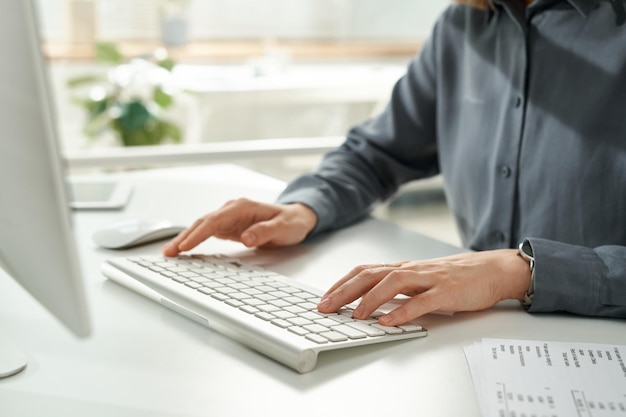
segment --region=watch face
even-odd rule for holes
[[[519,250],[521,255],[522,254],[532,260],[534,260],[532,246],[531,248],[529,241],[525,240],[519,245]]]

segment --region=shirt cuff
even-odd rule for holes
[[[532,248],[535,264],[534,298],[528,309],[529,312],[550,312],[563,311],[583,315],[597,315],[598,306],[601,305],[601,284],[604,267],[602,262],[593,249],[537,238],[529,238],[528,241]]]

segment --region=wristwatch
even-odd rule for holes
[[[524,259],[529,262],[530,272],[530,284],[528,289],[524,297],[524,301],[521,303],[526,307],[531,305],[533,300],[534,294],[535,268],[535,260],[533,254],[532,248],[528,240],[525,240],[519,244],[518,249],[518,255]]]

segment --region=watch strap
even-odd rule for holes
[[[529,307],[532,303],[534,296],[535,269],[535,261],[532,249],[528,240],[526,239],[518,245],[518,255],[522,257],[525,260],[529,262],[530,276],[530,282],[529,287],[527,291],[524,296],[524,300],[522,303],[525,307]]]

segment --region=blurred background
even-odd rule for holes
[[[236,163],[287,181],[315,167],[325,152],[340,143],[351,125],[377,114],[388,99],[393,86],[429,34],[439,14],[450,2],[446,0],[81,0],[38,0],[40,24],[55,95],[61,141],[70,169],[75,173],[195,163]],[[440,177],[406,187],[393,201],[381,207],[375,214],[457,245],[459,241],[442,193]]]

